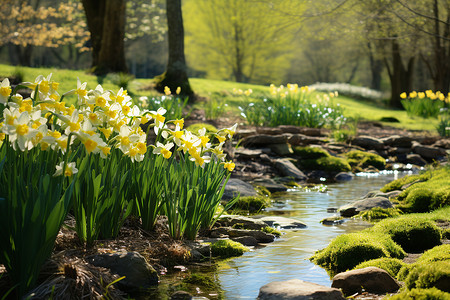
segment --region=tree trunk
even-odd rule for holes
[[[381,90],[381,82],[382,76],[383,64],[382,60],[378,59],[374,57],[371,44],[370,43],[368,44],[369,52],[370,65],[371,75],[371,83],[370,88],[376,90]]]
[[[179,86],[181,89],[181,94],[184,95],[189,96],[189,103],[194,100],[194,94],[190,86],[188,78],[184,50],[184,30],[181,6],[181,0],[166,0],[166,11],[168,26],[168,50],[169,54],[167,67],[164,73],[156,78],[156,84],[155,88],[159,91],[163,92],[165,87],[168,86],[173,93]]]
[[[86,16],[88,28],[91,34],[92,52],[92,71],[98,75],[103,75],[112,72],[128,72],[125,59],[124,41],[126,16],[126,0],[82,0]]]
[[[403,108],[401,101],[400,94],[404,92],[408,93],[412,91],[412,85],[413,73],[414,69],[415,57],[411,57],[408,61],[406,69],[403,64],[400,52],[400,48],[396,40],[392,40],[392,71],[389,67],[389,65],[385,59],[385,61],[388,71],[391,84],[391,97],[389,105],[394,108]]]

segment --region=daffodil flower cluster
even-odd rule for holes
[[[220,130],[215,135],[220,143],[213,145],[203,129],[198,136],[183,128],[184,120],[166,120],[165,116],[166,110],[161,107],[155,111],[143,110],[134,105],[126,90],[121,89],[116,92],[104,90],[100,84],[93,90],[86,90],[86,83],[77,82],[77,88],[65,93],[61,96],[58,91],[59,84],[52,80],[52,73],[46,77],[38,76],[33,83],[29,82],[19,84],[33,90],[31,97],[26,99],[12,90],[8,78],[2,81],[0,87],[0,113],[3,109],[2,119],[0,119],[0,143],[8,137],[9,142],[15,151],[25,151],[37,147],[43,150],[52,150],[66,153],[75,140],[79,140],[84,146],[87,153],[99,153],[102,158],[106,158],[110,153],[112,148],[116,148],[133,161],[142,161],[148,149],[146,132],[143,131],[140,125],[153,121],[150,126],[161,139],[155,145],[151,145],[153,153],[161,155],[168,160],[175,149],[188,153],[191,160],[201,167],[210,161],[212,153],[223,163],[225,168],[231,171],[233,163],[225,161],[225,155],[222,148],[227,138],[231,138],[236,130],[236,125],[230,128]],[[66,168],[62,165],[57,166],[56,175],[71,175],[76,172],[75,163],[66,163]],[[73,105],[66,105],[63,98],[70,95],[77,95],[77,108]]]
[[[419,92],[413,91],[409,93],[404,92],[400,94],[401,102],[403,106],[409,115],[414,116],[419,116],[425,118],[434,117],[438,117],[438,115],[443,113],[447,113],[447,108],[445,108],[450,102],[450,92],[446,97],[442,92],[438,91],[434,92],[431,90],[427,90],[424,92]]]
[[[403,99],[409,98],[410,99],[422,99],[427,98],[431,100],[438,100],[442,101],[446,103],[450,103],[450,93],[448,93],[447,98],[442,92],[438,91],[434,92],[431,90],[426,90],[425,92],[421,92],[413,91],[408,94],[404,92],[400,94],[400,98]]]

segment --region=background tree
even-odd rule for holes
[[[90,39],[92,47],[92,70],[95,74],[102,75],[112,72],[128,72],[125,57],[124,43],[126,18],[126,0],[81,0],[86,14],[87,23],[90,33]]]
[[[156,78],[155,86],[157,90],[162,92],[167,85],[173,93],[179,86],[181,89],[181,94],[189,96],[190,102],[194,101],[193,94],[194,94],[190,86],[187,71],[184,46],[184,29],[182,13],[181,0],[166,0],[166,13],[168,28],[168,61],[166,71],[161,75]]]

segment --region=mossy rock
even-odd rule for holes
[[[371,166],[379,170],[384,170],[386,166],[386,160],[382,157],[377,154],[362,151],[358,150],[353,150],[344,154],[348,162],[352,168],[356,168],[361,169],[367,168]]]
[[[325,157],[327,157],[331,156],[326,150],[320,147],[300,147],[298,146],[293,148],[293,150],[294,154],[300,157],[300,159],[304,160],[309,159],[313,159],[313,160]]]
[[[443,244],[426,251],[418,258],[416,262],[419,263],[426,263],[438,261],[450,261],[450,244]]]
[[[410,186],[401,193],[398,197],[399,203],[398,207],[407,212],[427,212],[450,205],[450,168],[442,168],[428,171],[420,176],[418,180],[422,181]]]
[[[255,185],[255,189],[258,195],[264,197],[270,197],[271,195],[271,193],[266,187],[257,185],[256,187]]]
[[[387,184],[382,188],[381,187],[381,192],[385,193],[397,190],[401,190],[403,186],[413,183],[415,181],[422,181],[430,179],[428,174],[422,174],[420,175],[409,175],[398,179],[391,182]]]
[[[233,257],[238,256],[240,256],[249,250],[248,248],[241,244],[241,243],[226,239],[222,240],[219,240],[211,245],[211,252],[213,256],[219,256],[223,258]]]
[[[234,210],[238,210],[245,211],[251,213],[255,213],[259,212],[264,209],[271,206],[271,200],[269,197],[259,196],[248,196],[246,197],[240,197],[234,204],[231,209]]]
[[[389,236],[385,236],[369,232],[360,232],[356,233],[344,234],[333,239],[329,245],[324,249],[317,251],[310,259],[315,263],[323,267],[332,275],[352,269],[362,262],[374,259],[385,257],[399,258],[400,259],[404,257],[405,253],[401,247],[395,243],[393,241]]]
[[[366,261],[356,266],[354,269],[360,269],[368,267],[377,267],[382,269],[386,271],[395,279],[397,275],[401,268],[405,265],[406,265],[404,262],[399,259],[395,258],[377,258],[379,259],[375,259],[367,261]]]
[[[405,280],[405,285],[408,289],[419,288],[423,289],[435,287],[445,292],[450,292],[450,261],[440,261],[436,262],[416,264],[409,272]]]
[[[450,293],[447,293],[440,290],[436,288],[432,288],[428,289],[419,289],[405,290],[400,293],[390,297],[385,298],[383,299],[390,300],[449,300],[450,298]]]
[[[383,220],[376,224],[369,230],[374,232],[390,236],[394,242],[398,244],[407,252],[412,252],[416,253],[433,247],[440,244],[440,230],[432,221],[419,219],[413,216],[405,216],[403,217]]]
[[[275,228],[268,226],[267,226],[262,229],[263,232],[268,233],[274,235],[278,237],[280,237],[282,233],[281,232],[281,231]]]
[[[361,212],[357,215],[353,217],[356,218],[361,218],[370,222],[375,221],[377,221],[388,218],[397,217],[401,215],[402,214],[401,210],[400,210],[396,208],[386,208],[376,207],[366,211]]]
[[[445,239],[450,239],[450,228],[443,230],[442,233],[442,238]]]
[[[337,157],[329,156],[325,156],[327,157],[323,157],[316,159],[310,159],[300,160],[299,163],[302,169],[311,170],[319,170],[323,171],[336,173],[343,172],[350,172],[351,168],[347,161],[344,159]]]
[[[215,282],[214,281],[211,276],[209,276],[201,274],[200,274],[195,273],[191,274],[187,277],[183,279],[183,283],[186,283],[211,290],[219,288],[219,285]]]
[[[217,132],[218,130],[216,127],[210,124],[206,123],[196,123],[187,127],[186,130],[190,131],[195,134],[198,134],[198,131],[204,128],[206,129],[206,133],[208,134],[212,134]]]

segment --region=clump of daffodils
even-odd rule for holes
[[[127,157],[133,161],[139,162],[143,160],[148,150],[167,159],[171,158],[174,151],[181,151],[189,155],[189,159],[193,161],[199,166],[203,167],[213,158],[221,161],[225,169],[232,171],[234,167],[233,162],[226,162],[222,147],[227,139],[231,139],[236,130],[236,125],[229,128],[219,130],[215,135],[219,143],[213,144],[206,135],[206,131],[195,134],[183,128],[184,124],[184,119],[166,120],[165,116],[166,110],[162,107],[154,111],[142,110],[132,103],[132,99],[123,88],[115,92],[103,89],[101,85],[92,90],[87,90],[86,83],[77,82],[77,88],[60,95],[58,88],[59,84],[53,80],[51,74],[46,77],[38,76],[33,83],[29,82],[21,84],[33,90],[31,97],[26,99],[12,90],[8,78],[2,81],[0,87],[0,112],[3,111],[0,121],[0,142],[7,140],[16,151],[25,151],[37,148],[43,151],[60,151],[64,154],[68,151],[71,145],[77,140],[83,145],[87,153],[97,153],[103,158],[107,158],[113,148],[118,149]],[[75,163],[63,162],[56,167],[55,175],[71,176],[77,172]],[[150,123],[149,127],[161,138],[155,145],[147,145],[147,133],[142,130],[140,125]],[[67,104],[62,100],[69,95],[77,95],[77,106]]]
[[[446,97],[442,92],[438,91],[434,92],[431,90],[426,90],[425,92],[421,92],[413,91],[409,93],[404,92],[400,94],[400,98],[403,99],[408,99],[406,98],[413,99],[423,99],[427,98],[431,100],[439,100],[446,103],[450,103],[450,92]]]

